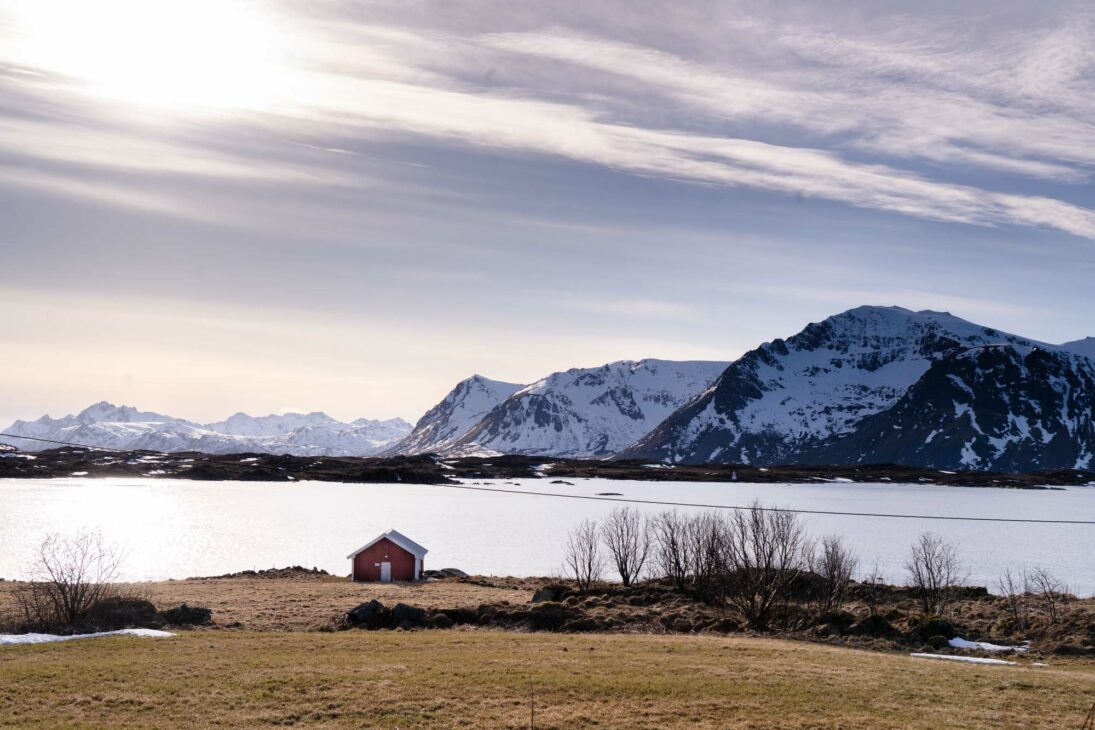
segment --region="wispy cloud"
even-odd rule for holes
[[[741,54],[720,58],[701,47],[698,60],[623,38],[605,37],[608,27],[478,31],[492,22],[486,11],[463,32],[416,28],[420,15],[393,10],[350,22],[301,17],[297,63],[280,70],[280,94],[245,119],[214,120],[213,127],[258,123],[272,132],[321,151],[343,154],[353,150],[322,138],[401,139],[511,154],[547,155],[635,174],[713,186],[746,187],[934,220],[987,226],[1012,225],[1054,228],[1080,237],[1095,238],[1095,213],[1063,194],[1024,192],[1023,179],[1042,179],[1066,185],[1087,180],[1095,166],[1095,126],[1091,117],[1091,14],[1077,11],[1058,26],[1022,38],[1010,33],[1014,48],[1001,52],[1002,40],[971,48],[939,22],[873,25],[865,35],[738,14],[721,20],[737,34]],[[132,126],[108,133],[72,119],[1,119],[5,153],[24,160],[62,161],[101,168],[259,180],[289,186],[354,185],[354,178],[313,158],[303,165],[269,149],[225,149],[204,136],[176,143]],[[26,77],[19,84],[63,104],[52,81]],[[970,171],[989,170],[1010,175],[1000,188],[970,181]],[[651,95],[661,98],[677,111],[651,116]],[[1018,68],[1019,85],[1011,84],[1008,69]]]

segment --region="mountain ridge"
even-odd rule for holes
[[[377,420],[359,419],[352,423],[345,423],[319,412],[308,414],[276,414],[258,417],[237,413],[223,421],[204,424],[100,401],[73,415],[55,418],[46,415],[34,421],[16,421],[4,431],[16,437],[7,439],[24,450],[35,451],[52,447],[49,443],[17,438],[21,436],[123,450],[145,449],[159,451],[200,451],[213,454],[255,452],[307,455],[372,455],[411,430],[410,424],[400,419]]]

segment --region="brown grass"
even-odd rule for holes
[[[953,665],[903,656],[747,637],[529,634],[480,630],[460,631],[304,633],[192,631],[170,639],[109,638],[50,645],[0,648],[0,726],[65,726],[190,727],[298,725],[338,727],[529,727],[530,693],[535,695],[537,727],[856,728],[1079,728],[1095,696],[1095,669],[1089,664],[1061,662],[1049,667]]]
[[[215,623],[221,627],[238,623],[243,629],[288,631],[314,629],[330,625],[335,617],[342,615],[359,604],[375,598],[389,606],[401,602],[426,608],[476,607],[481,604],[503,602],[526,603],[532,595],[533,588],[488,587],[449,580],[414,584],[351,583],[348,579],[331,576],[303,576],[289,579],[233,578],[198,578],[176,581],[124,584],[120,586],[123,592],[148,599],[161,609],[184,604],[212,608]],[[0,616],[10,605],[10,592],[16,584],[11,582],[0,582]]]

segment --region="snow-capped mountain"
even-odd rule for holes
[[[418,454],[432,452],[444,452],[452,448],[457,440],[469,430],[493,408],[520,389],[523,385],[491,380],[477,374],[460,382],[445,397],[442,401],[428,411],[417,423],[411,433],[387,450],[386,454]]]
[[[349,425],[340,422],[324,413],[314,412],[306,414],[294,412],[257,417],[239,412],[223,421],[207,424],[205,428],[221,433],[242,436],[265,437],[274,436],[291,432],[297,429],[321,427],[345,428]]]
[[[1067,467],[1087,470],[1095,465],[1095,361],[1068,352],[1009,345],[965,349],[934,361],[929,369],[891,408],[864,419],[854,431],[832,437],[818,447],[804,452],[800,461],[808,463],[900,463],[947,469],[1022,471]]]
[[[933,362],[967,348],[1003,343],[1032,347],[1041,344],[962,320],[948,313],[927,311],[915,312],[896,307],[860,307],[809,325],[796,336],[763,344],[730,365],[713,386],[621,454],[620,457],[685,462],[752,463],[759,464],[792,463],[800,459],[804,450],[831,436],[854,430],[862,419],[891,407],[931,368]]]
[[[495,407],[453,444],[455,449],[477,447],[499,452],[570,457],[607,457],[635,441],[696,394],[706,388],[728,365],[724,362],[691,361],[683,362],[648,359],[639,361],[621,361],[594,368],[569,370],[553,374],[517,391]]]
[[[1095,360],[1095,337],[1089,337],[1082,339],[1064,343],[1058,347],[1061,349]]]
[[[239,413],[224,421],[210,424],[202,424],[101,401],[76,415],[55,419],[45,416],[35,421],[17,421],[4,431],[9,434],[116,449],[144,449],[160,451],[200,451],[210,453],[264,452],[303,455],[373,455],[407,434],[412,426],[401,419],[378,421],[362,419],[347,424],[320,413],[275,415],[258,418]],[[52,448],[56,444],[6,437],[8,441],[24,450],[31,451]]]

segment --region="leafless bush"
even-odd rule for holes
[[[660,575],[672,581],[678,590],[685,590],[691,564],[687,532],[688,518],[674,510],[663,512],[653,519],[651,527],[655,544],[654,559],[655,568]]]
[[[749,509],[737,511],[725,524],[725,597],[756,629],[766,628],[776,603],[786,597],[789,588],[801,574],[806,566],[806,541],[804,529],[796,514],[789,512],[766,511],[756,501]]]
[[[1037,567],[1027,573],[1028,589],[1039,596],[1045,609],[1049,616],[1051,623],[1057,623],[1061,606],[1069,599],[1069,586],[1060,579],[1052,575],[1044,567]]]
[[[863,600],[867,607],[869,616],[875,616],[889,588],[877,560],[871,570],[862,578],[860,592]]]
[[[1021,584],[1008,568],[997,581],[997,587],[1004,600],[1006,608],[1012,619],[1013,625],[1016,630],[1024,630],[1027,625],[1028,614],[1025,596],[1027,589],[1025,576]]]
[[[635,508],[623,507],[612,511],[601,526],[601,534],[610,556],[624,586],[630,586],[642,573],[651,551],[651,532],[648,521]]]
[[[818,608],[823,613],[843,606],[850,583],[858,565],[858,559],[839,535],[830,535],[823,538],[818,548],[810,551],[810,570],[821,579],[819,585]]]
[[[727,532],[725,522],[720,515],[714,512],[706,512],[689,517],[685,524],[685,537],[688,559],[688,573],[691,579],[691,588],[695,597],[700,600],[715,603],[721,598],[720,591],[724,584],[721,579],[726,569]]]
[[[942,614],[955,597],[957,590],[965,579],[964,570],[954,545],[946,541],[938,535],[930,532],[921,533],[917,542],[913,545],[910,559],[906,566],[909,576],[909,585],[917,591],[923,612],[927,614]]]
[[[119,597],[115,582],[120,562],[119,554],[104,542],[100,533],[81,533],[69,538],[54,534],[45,538],[40,545],[31,574],[31,580],[19,585],[13,593],[16,609],[24,630],[63,630],[77,627],[94,607],[105,600]]]
[[[566,545],[565,562],[567,569],[574,577],[580,591],[588,591],[593,585],[601,580],[604,566],[604,558],[601,552],[597,522],[587,519],[570,531]]]

